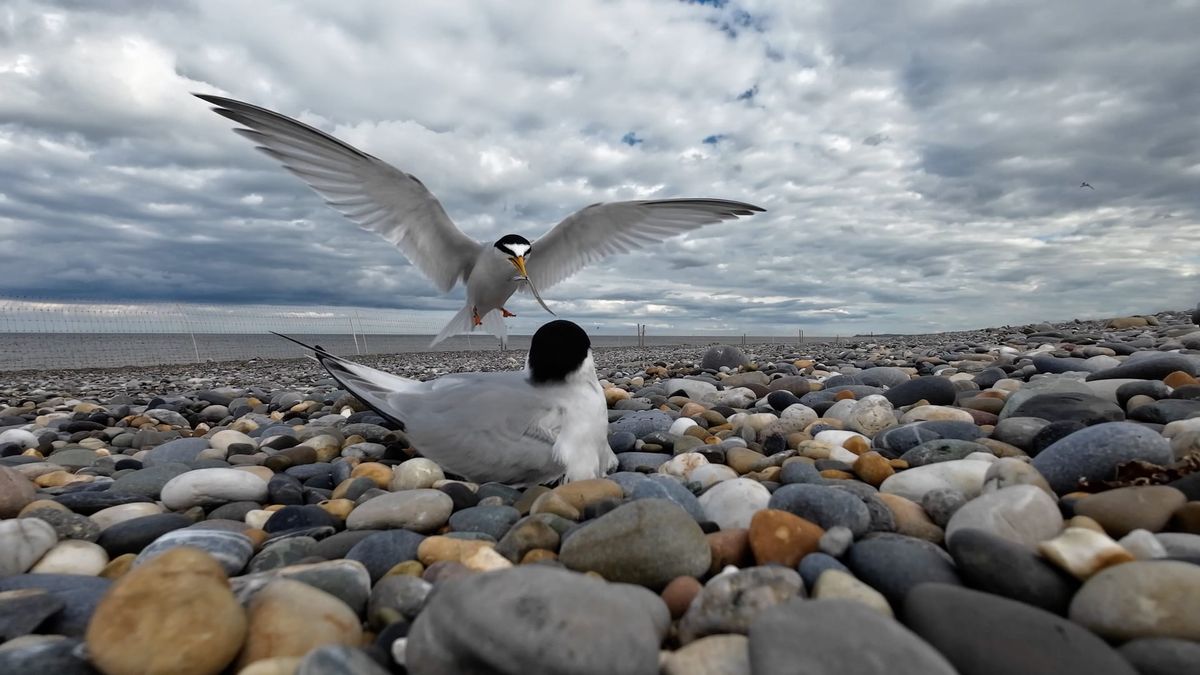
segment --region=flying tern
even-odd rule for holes
[[[443,292],[449,292],[460,280],[466,287],[466,304],[431,342],[431,347],[454,334],[482,326],[506,345],[507,335],[503,317],[515,316],[504,305],[517,290],[530,292],[544,309],[550,310],[537,292],[559,283],[587,265],[613,254],[623,253],[705,225],[763,212],[763,208],[742,202],[704,198],[641,200],[592,204],[572,214],[542,236],[532,241],[519,234],[507,234],[490,245],[467,236],[453,223],[436,197],[415,177],[324,132],[289,117],[255,105],[215,95],[194,94],[214,106],[214,111],[244,127],[234,129],[321,195],[330,206],[361,227],[390,241]]]

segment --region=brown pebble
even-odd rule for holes
[[[530,564],[545,561],[552,561],[557,559],[557,555],[554,551],[538,548],[527,551],[520,561],[520,564]]]
[[[619,484],[607,479],[598,478],[574,481],[561,485],[553,489],[552,493],[576,509],[581,511],[589,505],[610,498],[621,499],[624,495],[623,491]]]
[[[25,511],[31,504],[47,502],[61,509],[66,509],[59,503],[46,500],[36,500],[36,489],[34,483],[17,471],[8,467],[0,467],[0,519],[12,518]]]
[[[178,547],[153,558],[116,581],[99,602],[88,625],[85,638],[90,661],[105,675],[210,675],[221,672],[236,656],[247,634],[246,614],[230,589],[228,580],[220,564],[208,554],[190,547]]]
[[[870,485],[877,487],[887,478],[896,472],[880,453],[872,451],[863,454],[854,462],[853,470],[858,477]]]
[[[838,391],[834,396],[834,399],[838,401],[842,400],[855,399],[856,397],[852,391],[848,390]]]
[[[373,481],[378,488],[388,490],[393,477],[393,472],[392,467],[376,462],[364,462],[355,467],[351,473],[351,478],[366,477]]]
[[[833,469],[828,469],[826,470],[820,471],[820,475],[824,478],[832,480],[854,480],[854,475],[845,471]]]
[[[817,550],[820,538],[825,533],[824,529],[812,522],[788,512],[774,509],[763,509],[756,512],[752,517],[748,533],[748,542],[758,565],[777,563],[789,567],[795,567],[804,556]]]
[[[944,530],[933,522],[928,515],[920,505],[910,500],[898,495],[880,492],[879,497],[892,513],[897,533],[904,535],[926,540],[940,545],[944,538]]]
[[[672,619],[679,619],[685,612],[702,589],[702,585],[695,577],[687,576],[680,576],[669,582],[662,592],[661,596],[669,611]]]
[[[58,502],[44,499],[37,499],[24,506],[17,515],[22,516],[39,509],[51,509],[63,512],[70,513],[70,509]]]
[[[1169,485],[1122,487],[1086,497],[1075,503],[1074,511],[1078,515],[1087,516],[1098,522],[1111,537],[1118,539],[1136,529],[1144,529],[1154,533],[1162,530],[1170,519],[1173,512],[1187,502],[1187,497],[1179,490]]]
[[[726,453],[726,464],[740,475],[742,475],[759,470],[766,464],[766,457],[761,453],[746,448],[738,447],[730,447]]]
[[[1172,388],[1177,388],[1182,386],[1200,384],[1200,380],[1198,380],[1194,377],[1186,372],[1182,371],[1174,371],[1163,378],[1163,383]]]
[[[131,553],[127,553],[110,560],[98,576],[109,579],[115,580],[120,578],[130,571],[137,554]]]
[[[414,560],[408,560],[396,564],[385,573],[385,576],[408,576],[421,577],[424,573],[426,568],[420,561]]]
[[[860,456],[870,451],[870,443],[865,437],[859,436],[854,436],[847,439],[842,445],[846,449]]]
[[[355,503],[351,500],[347,499],[330,499],[317,503],[321,508],[334,517],[344,521],[355,507]]]
[[[577,522],[581,516],[580,510],[554,492],[547,492],[538,497],[533,503],[529,510],[529,514],[550,513]]]
[[[422,564],[430,566],[438,562],[449,561],[458,562],[471,555],[481,548],[493,548],[495,544],[485,541],[461,539],[443,536],[430,536],[423,540],[418,547],[417,557]]]
[[[742,567],[750,562],[751,553],[748,537],[749,533],[747,529],[730,529],[707,534],[706,538],[710,546],[711,556],[710,574],[718,572],[726,566],[731,565]]]

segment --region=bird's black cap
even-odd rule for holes
[[[519,246],[524,246],[527,252],[531,248],[531,244],[526,238],[516,234],[506,234],[495,242],[494,247],[507,254],[512,254],[510,247],[514,245]]]
[[[584,330],[575,323],[565,320],[554,320],[543,325],[534,333],[529,351],[528,361],[531,382],[535,385],[561,383],[569,375],[577,370],[587,357],[590,346],[590,339]]]

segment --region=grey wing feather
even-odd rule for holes
[[[466,279],[482,246],[457,228],[434,195],[416,178],[313,127],[270,110],[224,97],[196,94],[199,98],[215,105],[215,112],[246,127],[234,131],[258,144],[258,149],[279,162],[323,197],[330,206],[361,227],[377,234],[393,244],[442,291],[449,291],[459,279]]]
[[[540,291],[566,279],[583,267],[610,255],[627,252],[709,224],[730,220],[765,211],[760,207],[738,201],[697,199],[644,200],[594,204],[569,216],[533,244],[527,267],[532,282]]]

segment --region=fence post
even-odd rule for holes
[[[362,349],[364,354],[368,354],[369,350],[367,346],[367,337],[361,320],[361,316],[356,308],[355,315],[358,321],[358,328],[362,338]]]
[[[193,347],[195,360],[196,364],[201,362],[198,350],[197,342],[194,333],[187,316],[183,311],[180,304],[176,303],[175,308],[189,333]]]

